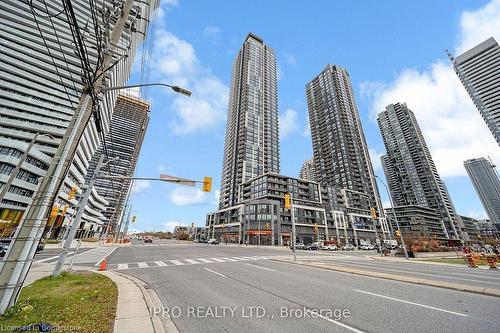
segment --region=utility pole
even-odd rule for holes
[[[293,197],[291,192],[290,194],[290,204],[292,229],[292,242],[293,256],[295,262],[296,260],[296,234],[295,217],[293,203]]]
[[[44,178],[31,203],[27,208],[13,238],[6,254],[0,265],[0,314],[4,313],[6,309],[14,305],[33,260],[38,244],[43,233],[49,206],[57,194],[58,185],[63,182],[79,143],[80,138],[92,113],[92,100],[88,90],[81,95],[79,103],[72,117]],[[106,46],[108,51],[104,55],[102,66],[98,71],[98,75],[111,64],[113,51],[119,43],[122,34],[129,16],[134,0],[125,0],[121,7],[121,12],[110,34],[109,42]],[[98,81],[95,86],[86,88],[99,91],[102,81]]]
[[[97,177],[96,177],[100,170],[103,165],[104,155],[101,155],[96,168],[94,174],[90,180],[84,193],[81,201],[79,202],[76,215],[69,227],[69,231],[66,239],[64,242],[63,247],[55,266],[52,276],[56,277],[60,275],[61,271],[75,235],[80,223],[81,218],[87,204]]]

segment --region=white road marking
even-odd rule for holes
[[[117,270],[118,269],[128,269],[128,264],[118,264]]]
[[[213,261],[206,259],[197,259],[197,260],[202,262],[205,263],[213,263]]]
[[[236,259],[225,257],[224,257],[220,259],[224,259],[224,260],[232,262],[237,261]]]
[[[243,257],[232,257],[233,259],[240,260],[250,260]]]
[[[341,322],[327,317],[320,314],[318,314],[318,317],[333,323],[337,325],[347,329],[353,332],[360,333],[365,333],[365,332],[348,325]]]
[[[435,307],[422,304],[403,300],[401,299],[391,297],[378,294],[370,292],[357,289],[355,289],[355,291],[375,296],[392,300],[397,301],[404,303],[422,307],[430,309],[448,313],[453,314],[460,316],[467,317],[467,315],[460,313],[447,310]]]
[[[254,260],[259,260],[259,258],[257,257],[242,257],[243,259]]]
[[[218,275],[222,277],[226,277],[226,276],[222,274],[212,270],[206,267],[204,267],[204,269]]]
[[[40,263],[48,261],[54,259],[59,258],[59,255],[55,256],[39,260],[36,260],[37,263]],[[67,257],[68,259],[70,255],[74,254],[74,250],[73,252],[68,252]]]
[[[275,272],[276,270],[265,267],[260,266],[251,264],[246,263],[248,264],[245,265],[251,266],[253,267],[262,269]]]
[[[153,262],[159,266],[167,266],[167,264],[166,264],[162,261],[155,261]]]
[[[225,262],[227,261],[220,258],[208,258],[211,260],[218,262]]]
[[[149,267],[146,262],[139,262],[137,263],[138,267],[139,268],[145,268]]]
[[[185,265],[184,263],[178,260],[168,260],[175,265]]]
[[[193,259],[185,259],[183,260],[192,264],[199,264],[199,262]]]

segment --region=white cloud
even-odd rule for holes
[[[488,219],[488,217],[485,211],[469,211],[466,215],[466,216],[474,218],[480,220],[484,219]]]
[[[295,56],[292,54],[285,53],[284,55],[283,53],[283,57],[286,63],[291,66],[297,66],[297,62]]]
[[[179,6],[179,0],[163,0],[164,4],[171,7],[175,7]]]
[[[499,41],[500,29],[500,0],[493,0],[486,6],[478,10],[470,12],[464,12],[461,17],[460,24],[460,39],[457,47],[456,48],[456,53],[459,54],[473,47],[479,43],[493,36]]]
[[[220,33],[220,29],[218,27],[214,26],[206,26],[203,30],[203,32],[202,33],[205,38],[212,39],[216,38],[219,34]]]
[[[131,191],[131,194],[136,194],[145,190],[149,188],[151,184],[151,181],[147,180],[135,180],[133,183]]]
[[[306,123],[302,132],[302,135],[307,138],[311,138],[310,125],[309,117],[306,117]]]
[[[297,112],[291,109],[287,109],[284,114],[280,114],[279,117],[279,128],[280,138],[283,139],[285,138],[292,133],[298,130],[299,128],[298,120],[298,116]]]
[[[220,190],[215,190],[214,193],[214,197],[212,202],[210,203],[213,205],[217,206],[219,204],[220,194]]]
[[[160,81],[170,84],[178,85],[192,91],[192,96],[175,95],[171,110],[177,115],[170,125],[176,134],[186,134],[209,130],[224,122],[229,92],[228,87],[207,68],[203,67],[198,58],[192,45],[186,41],[181,39],[164,29],[159,29],[155,45],[155,74]]]
[[[383,173],[383,169],[381,161],[381,156],[384,155],[384,152],[379,152],[374,149],[370,148],[369,149],[369,153],[372,164],[375,174],[379,175]]]
[[[372,117],[384,110],[389,103],[405,102],[414,113],[420,126],[439,172],[444,177],[467,175],[463,166],[463,160],[476,157],[489,156],[500,164],[500,157],[497,143],[456,75],[449,61],[438,59],[426,69],[421,71],[414,69],[408,68],[399,73],[393,82],[388,83],[380,82],[365,82],[360,86],[362,96],[372,101]],[[475,12],[467,12],[462,15],[461,22],[461,39],[458,44],[460,49],[464,45],[471,46],[480,42],[485,39],[482,35],[487,34],[500,37],[500,29],[496,28],[500,21],[500,1],[494,1],[485,7]],[[481,36],[473,35],[480,30]]]
[[[208,200],[206,192],[204,192],[199,189],[183,188],[179,187],[172,191],[170,197],[172,203],[178,206],[182,206],[199,205],[206,204]]]

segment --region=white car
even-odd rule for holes
[[[219,244],[219,241],[217,239],[213,238],[209,239],[207,243],[210,244]]]
[[[347,244],[343,246],[342,245],[341,250],[347,251],[351,251],[355,250],[355,246],[351,244]]]
[[[337,246],[333,244],[329,245],[325,245],[320,248],[323,250],[335,251],[338,250]]]
[[[365,244],[363,245],[362,245],[358,248],[361,250],[374,250],[375,246],[371,244]]]

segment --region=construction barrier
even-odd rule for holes
[[[469,254],[468,254],[465,256],[468,264],[468,267],[475,268],[477,268],[478,267],[476,263],[476,261],[473,255]]]
[[[487,256],[487,261],[490,269],[497,269],[497,264],[496,266],[497,260],[497,259],[495,255],[491,255]]]

